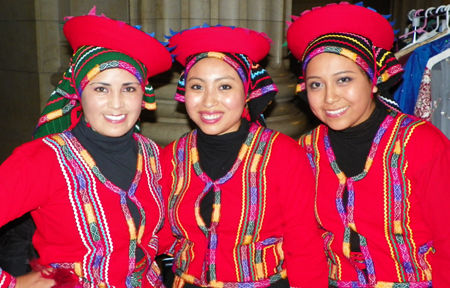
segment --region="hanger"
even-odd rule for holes
[[[439,20],[441,16],[447,15],[446,14],[446,9],[447,5],[442,5],[438,7],[437,7],[434,13],[436,15],[437,19],[437,25],[434,31],[441,32],[444,30],[442,29],[441,28],[441,22],[443,22],[443,19]]]
[[[412,21],[413,31],[411,31],[399,37],[401,39],[405,38],[410,35],[413,34],[412,44],[416,42],[417,34],[418,33],[425,33],[426,31],[425,29],[427,25],[427,19],[424,14],[424,16],[419,15],[424,11],[424,9],[420,9],[416,11],[415,10],[414,14],[410,20]],[[424,24],[421,28],[416,28],[420,26],[420,18],[421,18],[424,17]],[[410,15],[413,11],[412,9],[408,15]]]
[[[417,43],[415,44],[422,42],[431,38],[435,36],[439,33],[438,30],[440,26],[439,17],[440,19],[440,14],[436,12],[439,10],[434,7],[431,7],[426,10],[424,15],[425,19],[425,22],[423,27],[421,27],[425,29],[427,27],[427,23],[428,17],[436,17],[436,26],[433,30],[428,32],[426,31],[414,42],[412,44]],[[442,6],[446,7],[445,5]]]
[[[450,5],[442,5],[437,8],[436,7],[434,11],[430,8],[425,12],[424,16],[428,16],[445,17],[445,19],[440,19],[442,18],[437,19],[437,25],[433,31],[437,31],[433,37],[432,33],[430,38],[429,36],[428,39],[423,40],[419,38],[416,43],[411,43],[404,47],[402,49],[395,53],[395,57],[398,59],[411,52],[417,48],[449,34],[450,34],[449,24],[450,16]],[[416,10],[411,10],[408,14],[408,19],[412,19],[416,13],[415,14]],[[431,33],[431,31],[425,33]]]
[[[447,5],[445,8],[445,22],[444,29],[443,31],[447,30],[446,34],[448,34],[450,29],[449,28],[450,11],[450,5]]]

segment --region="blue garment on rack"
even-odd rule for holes
[[[402,112],[404,113],[413,115],[423,74],[427,63],[430,58],[450,48],[450,34],[449,34],[417,48],[412,53],[404,67],[405,71],[402,78],[402,81],[397,89],[394,93],[394,98],[400,106]]]

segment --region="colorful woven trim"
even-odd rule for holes
[[[103,71],[110,69],[117,68],[125,70],[135,76],[141,85],[144,95],[142,107],[146,109],[152,110],[156,109],[155,96],[152,86],[148,83],[146,67],[138,61],[120,52],[115,50],[92,46],[83,46],[78,49],[72,58],[68,70],[64,73],[63,78],[58,84],[47,103],[38,122],[38,124],[34,133],[34,138],[42,137],[51,134],[61,132],[76,124],[77,120],[77,116],[70,113],[75,113],[80,110],[81,100],[83,90],[90,81]]]
[[[243,83],[251,121],[256,121],[267,107],[273,100],[277,93],[278,89],[269,75],[266,70],[262,68],[259,64],[253,62],[250,58],[243,54],[226,53],[216,52],[207,52],[189,56],[187,59],[185,71],[181,73],[176,92],[175,99],[181,102],[185,102],[186,80],[190,69],[197,63],[203,59],[208,58],[214,58],[225,62],[235,69]]]
[[[44,142],[55,150],[67,177],[68,187],[74,187],[69,191],[69,196],[77,221],[77,226],[84,243],[90,248],[84,258],[86,262],[81,269],[76,263],[56,263],[52,266],[59,268],[73,269],[77,276],[82,277],[84,282],[94,283],[100,287],[107,287],[108,271],[110,255],[113,251],[113,244],[102,206],[97,193],[91,183],[95,182],[94,177],[110,190],[120,196],[120,205],[128,227],[130,241],[129,250],[128,272],[124,284],[126,288],[138,287],[133,285],[136,281],[136,259],[135,252],[138,245],[145,251],[151,248],[157,251],[157,247],[145,247],[141,246],[141,240],[145,230],[146,218],[145,212],[141,204],[135,195],[144,167],[149,178],[150,191],[160,207],[160,213],[159,222],[152,235],[162,227],[162,215],[164,208],[160,185],[155,185],[161,177],[161,169],[157,160],[158,154],[158,148],[146,138],[138,134],[133,135],[138,145],[137,172],[129,190],[125,191],[112,184],[100,171],[94,160],[73,135],[69,130],[64,132],[44,138]],[[140,225],[137,230],[126,202],[127,197],[136,204],[141,216]],[[147,279],[156,285],[160,283],[159,276],[147,271]],[[151,242],[157,241],[155,235],[154,238]],[[145,263],[147,268],[149,263]]]
[[[131,26],[122,21],[111,19],[102,14],[97,16],[95,5],[87,15],[77,16],[68,16],[64,18],[65,21],[63,31],[74,52],[83,46],[87,46],[104,47],[118,51],[135,59],[142,63],[146,66],[148,78],[165,71],[171,67],[173,60],[166,46],[168,42],[162,42],[154,38],[155,33],[147,33],[141,30],[142,26],[138,25]]]
[[[378,13],[373,9],[364,7],[362,1],[353,5],[346,2],[342,2],[338,4],[332,3],[322,7],[315,7],[310,10],[306,10],[299,16],[292,16],[293,22],[287,21],[288,28],[287,35],[287,43],[290,50],[297,59],[302,59],[307,46],[320,36],[339,32],[349,33],[359,35],[371,40],[376,47],[380,47],[386,50],[390,50],[394,42],[396,32],[392,28],[396,21],[390,22],[387,20],[392,15],[382,15]]]
[[[416,247],[412,238],[412,234],[409,222],[409,206],[407,196],[411,194],[409,181],[403,171],[407,162],[404,150],[408,140],[416,127],[425,123],[410,116],[392,111],[390,115],[384,120],[375,137],[363,172],[356,176],[347,178],[338,166],[328,138],[328,127],[322,125],[300,139],[298,143],[306,148],[308,157],[317,181],[319,180],[319,163],[321,156],[319,152],[318,139],[323,137],[327,157],[331,167],[339,180],[339,185],[336,196],[336,206],[344,226],[344,233],[343,252],[348,261],[353,264],[358,276],[358,281],[345,281],[337,280],[339,273],[340,260],[331,249],[331,243],[334,238],[332,233],[328,232],[324,234],[324,246],[327,250],[326,254],[329,260],[330,287],[396,287],[400,288],[419,287],[432,287],[431,278],[431,270],[426,259],[426,255],[433,250],[432,243],[426,243],[420,247]],[[385,208],[386,213],[385,222],[385,235],[390,247],[391,258],[395,261],[399,282],[378,282],[376,278],[376,270],[367,245],[367,241],[364,236],[359,234],[362,259],[353,259],[353,255],[350,250],[350,228],[357,233],[357,225],[354,218],[355,193],[353,183],[362,179],[366,176],[372,165],[382,137],[389,137],[388,145],[383,149],[386,154],[384,165],[387,169],[385,176],[386,182],[384,186]],[[343,194],[346,185],[348,193],[348,199],[347,208],[343,206]],[[385,135],[390,126],[394,128],[390,135]],[[316,207],[316,217],[320,225],[322,226]],[[363,272],[362,269],[366,269],[367,275]]]
[[[278,281],[287,277],[286,270],[282,267],[284,262],[284,254],[282,248],[283,239],[274,237],[255,242],[258,236],[264,212],[266,194],[264,177],[271,146],[279,133],[254,124],[250,128],[248,136],[241,148],[236,161],[229,172],[220,179],[213,181],[202,171],[199,161],[196,130],[189,133],[180,138],[174,146],[176,169],[173,179],[173,190],[169,198],[169,220],[172,226],[172,230],[180,242],[178,251],[175,256],[174,264],[176,277],[173,287],[181,287],[185,282],[200,286],[219,287],[240,287],[244,285],[251,288],[266,287]],[[240,282],[222,282],[217,279],[216,270],[216,255],[219,238],[217,228],[220,222],[221,210],[221,186],[232,178],[241,165],[245,165],[242,177],[247,179],[243,193],[243,198],[248,200],[243,203],[242,211],[246,211],[239,224],[234,254],[236,273]],[[199,195],[195,203],[195,216],[198,226],[208,240],[208,247],[201,277],[196,277],[187,273],[190,262],[193,257],[191,249],[194,244],[188,240],[187,231],[182,227],[177,219],[177,208],[187,189],[187,184],[192,176],[190,172],[192,168],[197,176],[205,183],[205,187]],[[203,198],[211,189],[214,189],[214,200],[211,225],[208,229],[200,214],[200,204]],[[263,268],[265,248],[271,246],[276,248],[278,261],[277,272],[268,278]],[[256,269],[248,263],[255,261]]]
[[[326,153],[331,166],[336,175],[339,180],[339,186],[337,191],[336,204],[338,212],[345,228],[344,232],[343,255],[353,264],[358,276],[358,285],[365,287],[373,287],[376,283],[376,276],[372,258],[369,251],[366,238],[359,234],[360,242],[360,248],[363,255],[362,265],[357,265],[356,263],[361,261],[353,259],[350,248],[350,230],[357,232],[357,228],[354,219],[354,206],[355,192],[353,187],[353,183],[364,178],[372,166],[373,160],[378,149],[381,138],[384,134],[395,116],[396,112],[393,112],[393,114],[386,117],[376,135],[372,144],[363,172],[356,176],[348,179],[338,167],[334,153],[332,150],[328,135],[328,128],[325,126],[324,135],[324,140]],[[343,205],[344,202],[343,197],[346,186],[348,191],[348,201],[346,209]],[[363,272],[363,269],[366,269],[367,275]]]
[[[304,60],[303,63],[303,71],[306,71],[306,67],[309,63],[311,59],[320,54],[325,53],[331,53],[343,56],[353,61],[365,71],[372,80],[374,77],[374,66],[373,62],[366,61],[361,57],[357,54],[348,49],[342,47],[328,46],[323,46],[317,49],[310,52]],[[373,55],[369,55],[372,57],[372,61],[373,59]]]
[[[302,73],[299,78],[296,93],[300,95],[307,92],[305,81],[306,69],[308,64],[314,57],[323,53],[330,53],[343,56],[354,62],[372,79],[372,83],[378,87],[378,93],[382,94],[387,91],[400,80],[404,69],[392,53],[384,49],[373,46],[370,40],[359,35],[348,33],[331,33],[317,38],[309,44],[302,59]],[[398,105],[394,105],[395,101],[392,98],[391,105],[398,108]],[[399,111],[399,108],[394,110]]]
[[[105,69],[116,68],[124,69],[136,77],[140,83],[144,94],[142,105],[143,109],[156,110],[155,96],[152,87],[148,82],[148,77],[158,74],[169,69],[173,61],[169,51],[166,47],[167,43],[161,42],[154,38],[154,33],[150,34],[140,31],[141,25],[131,26],[122,21],[118,21],[108,18],[104,15],[97,16],[95,5],[88,15],[65,18],[64,33],[69,42],[74,50],[74,54],[65,73],[50,97],[46,106],[43,111],[33,134],[33,138],[40,138],[55,133],[60,133],[78,123],[82,91],[89,81]]]
[[[322,53],[332,53],[343,56],[353,61],[363,69],[378,89],[377,95],[384,95],[379,100],[389,108],[400,112],[399,106],[387,92],[401,79],[403,69],[393,54],[388,51],[392,46],[394,39],[394,32],[391,27],[396,21],[390,23],[386,20],[391,15],[381,15],[371,8],[364,8],[362,2],[352,5],[347,2],[342,2],[338,4],[330,4],[324,7],[318,7],[305,11],[300,17],[292,16],[294,22],[287,22],[288,26],[287,43],[291,51],[302,64],[302,69],[295,92],[303,99],[307,100],[305,76],[307,66],[312,58]],[[334,15],[341,15],[328,25],[315,25],[319,22],[326,21]]]

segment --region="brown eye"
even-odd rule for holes
[[[98,92],[103,93],[107,91],[105,87],[96,87],[94,90]]]
[[[343,77],[339,79],[338,82],[341,83],[346,83],[351,81],[352,79],[349,77]]]
[[[137,90],[133,87],[127,87],[123,90],[126,92],[134,92]]]
[[[315,89],[321,87],[321,83],[317,82],[313,82],[308,86],[312,89]]]
[[[202,88],[203,87],[197,84],[195,84],[191,86],[191,89],[194,90],[201,90]]]

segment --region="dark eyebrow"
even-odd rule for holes
[[[340,71],[333,74],[333,76],[334,76],[347,73],[351,73],[355,74],[357,72],[349,70],[344,70],[346,71]],[[307,76],[305,80],[314,79],[320,79],[320,77],[318,76],[309,76],[308,78]]]
[[[102,82],[89,82],[88,86],[89,85],[94,85],[94,84],[98,85],[111,86],[111,84],[110,83]],[[138,82],[126,82],[128,83],[123,83],[122,86],[136,85],[140,85],[140,83]]]
[[[214,79],[215,82],[226,79],[235,80],[237,80],[231,76],[223,76],[225,77],[220,77],[216,79]],[[198,77],[192,77],[187,79],[187,82],[191,80],[198,80],[204,82],[206,81],[202,78]]]
[[[343,71],[340,71],[332,75],[337,75],[347,73],[357,73],[355,71],[347,70]]]
[[[191,77],[187,79],[187,82],[193,80],[198,80],[204,82],[205,82],[202,78],[198,77]]]
[[[99,84],[102,85],[107,86],[111,86],[111,84],[103,82],[89,82],[88,86],[89,85]]]

